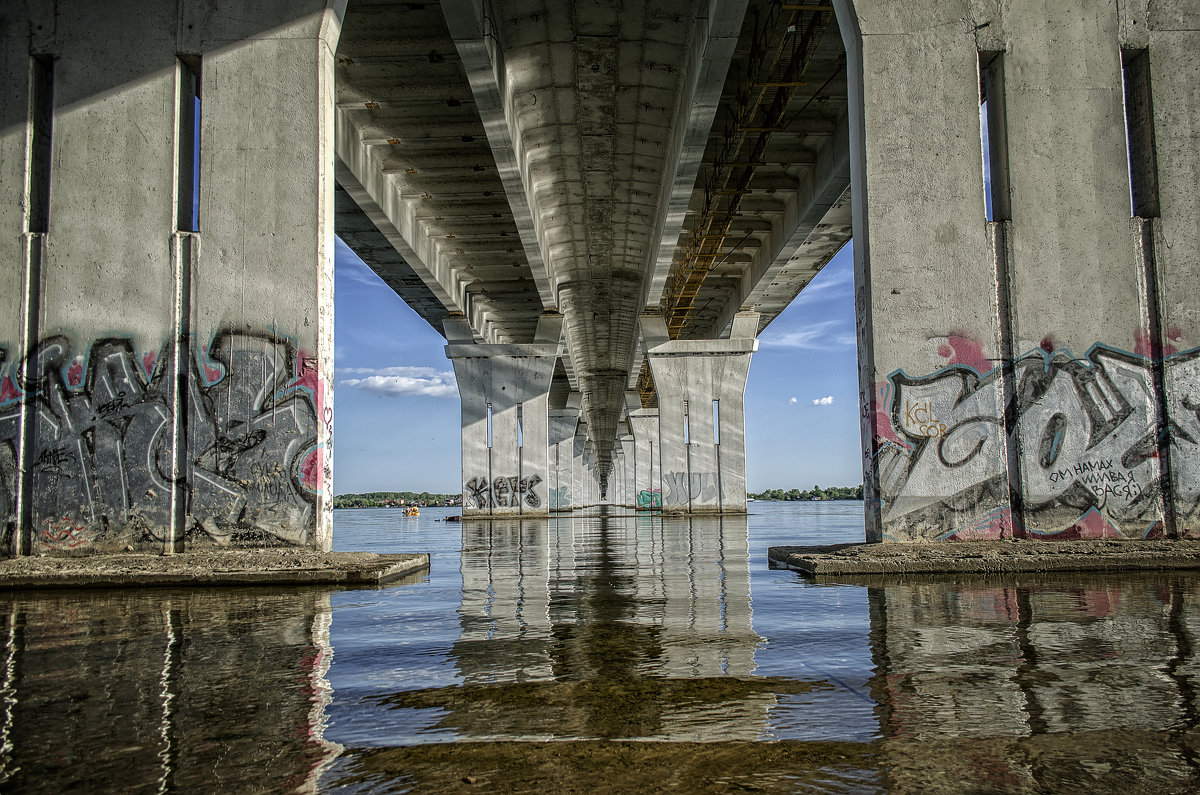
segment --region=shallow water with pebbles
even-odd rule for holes
[[[451,511],[427,508],[418,519],[390,510],[337,511],[336,549],[431,552],[431,570],[390,587],[368,589],[158,589],[0,593],[0,789],[18,791],[107,790],[427,792],[461,791],[709,791],[850,792],[1195,790],[1200,784],[1197,696],[1200,577],[1190,574],[1052,575],[873,578],[821,584],[767,566],[766,547],[861,540],[862,503],[758,503],[749,517],[662,519],[611,508],[603,515],[463,524],[440,521]]]

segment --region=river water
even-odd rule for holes
[[[817,582],[767,566],[767,546],[862,540],[862,503],[758,503],[750,517],[664,520],[612,508],[608,515],[485,523],[444,523],[448,509],[427,509],[415,520],[390,509],[335,512],[335,549],[432,552],[430,573],[377,589],[158,589],[0,594],[0,791],[378,792],[539,791],[1010,792],[1196,791],[1200,786],[1197,688],[1200,578],[1192,575],[870,578]]]

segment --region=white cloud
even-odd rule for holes
[[[831,272],[823,276],[819,275],[804,287],[792,303],[802,305],[819,301],[824,302],[829,301],[832,297],[826,293],[832,292],[838,295],[852,295],[853,289],[853,271],[848,267],[835,268]]]
[[[760,335],[760,344],[765,346],[807,349],[826,349],[838,347],[852,347],[857,343],[852,329],[848,329],[845,320],[835,319],[815,323],[811,323],[799,328],[776,333],[777,329],[769,328]]]
[[[798,403],[798,398],[794,396],[790,397],[788,402],[793,405]]]
[[[825,406],[832,405],[834,401],[834,397],[831,395],[829,395],[824,397],[811,400],[814,406]]]
[[[386,397],[423,396],[451,398],[458,396],[457,388],[453,372],[429,367],[398,366],[378,369],[366,368],[339,368],[337,373],[365,376],[361,378],[339,379],[336,385],[359,388]]]

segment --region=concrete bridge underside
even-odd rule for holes
[[[103,11],[73,0],[0,11],[1,296],[0,481],[10,551],[285,543],[328,546],[332,474],[332,236],[335,231],[446,339],[462,395],[464,512],[483,515],[538,514],[602,501],[691,513],[745,510],[744,387],[757,336],[854,234],[867,538],[877,540],[1189,535],[1200,531],[1200,318],[1193,307],[1200,257],[1197,37],[1200,14],[1193,3],[883,0],[676,0],[629,2],[308,0],[244,15],[220,0],[127,4]]]

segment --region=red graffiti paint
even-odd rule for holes
[[[911,449],[911,445],[898,434],[894,427],[890,411],[893,387],[890,382],[880,382],[875,384],[875,388],[871,399],[871,410],[873,414],[873,420],[876,449],[882,446],[882,443],[891,442],[896,444],[907,450]]]
[[[313,490],[318,490],[319,480],[321,472],[320,459],[320,452],[318,448],[312,448],[302,462],[300,468],[300,479],[302,484],[306,487]]]
[[[1047,537],[1056,540],[1069,540],[1115,538],[1123,538],[1124,536],[1114,525],[1095,508],[1091,508],[1075,522],[1073,526],[1059,533]]]
[[[1041,349],[1048,353],[1053,353],[1056,347],[1056,343],[1050,335],[1047,335],[1041,340],[1040,345]]]
[[[1157,349],[1158,347],[1147,331],[1143,330],[1137,330],[1134,335],[1135,340],[1134,353],[1138,355],[1154,358],[1161,356],[1174,354],[1178,352],[1177,346],[1169,343],[1162,346],[1161,354]],[[1177,329],[1172,329],[1176,335],[1168,334],[1168,338],[1178,340],[1181,335]]]
[[[155,363],[157,356],[156,352],[149,352],[143,355],[142,360],[145,370],[148,375],[153,373]]]
[[[988,372],[993,368],[993,364],[983,351],[980,343],[963,334],[952,332],[948,335],[947,342],[938,346],[938,356],[949,360],[947,364],[956,365],[964,365],[972,368],[981,374]]]
[[[1011,538],[1018,535],[1014,528],[1014,522],[1011,508],[1006,506],[988,512],[970,525],[947,537],[951,541],[966,541],[999,540]]]
[[[68,379],[68,386],[75,387],[82,384],[82,359],[76,359],[68,369],[67,377]]]
[[[22,394],[16,387],[11,376],[6,376],[0,384],[0,403],[6,402],[10,400],[20,398]]]

